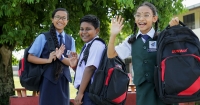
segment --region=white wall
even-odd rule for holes
[[[200,28],[198,28],[196,29],[191,30],[199,37],[200,40]]]

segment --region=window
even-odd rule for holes
[[[183,16],[183,23],[189,27],[191,29],[195,29],[195,17],[194,13],[192,14],[191,14]]]

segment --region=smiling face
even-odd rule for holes
[[[79,33],[82,40],[86,43],[90,41],[97,36],[99,32],[99,28],[95,29],[95,27],[89,22],[83,22],[80,24],[80,28]]]
[[[158,17],[154,15],[152,10],[147,6],[142,6],[138,8],[136,14],[134,15],[135,17],[135,22],[137,25],[140,31],[144,34],[148,33],[152,27],[153,23],[155,23],[157,21]]]
[[[52,22],[54,25],[57,31],[60,33],[63,31],[65,26],[67,25],[68,21],[68,15],[66,11],[57,11],[54,16],[53,18],[52,16]]]

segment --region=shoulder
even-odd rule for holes
[[[65,37],[72,38],[74,38],[70,35],[65,33]]]
[[[98,40],[94,40],[92,44],[91,45],[90,51],[94,51],[94,50],[98,52],[99,51],[103,51],[105,49],[106,45],[102,42]]]
[[[99,40],[97,39],[94,40],[92,44],[92,45],[96,45],[99,46],[97,45],[104,46],[105,46],[105,44],[104,40],[99,38]]]
[[[42,33],[40,34],[36,37],[36,40],[46,40],[45,35]]]

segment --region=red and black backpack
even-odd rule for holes
[[[107,56],[107,46],[103,51],[99,66],[95,72],[92,84],[89,84],[88,88],[89,92],[89,95],[90,99],[98,105],[124,105],[126,100],[128,89],[129,81],[129,77],[126,70],[126,67],[123,61],[118,57],[117,57],[110,59]],[[84,56],[82,60],[83,61],[87,62],[87,59],[89,54],[89,50],[93,42],[96,40],[100,41],[106,45],[104,41],[103,40],[99,38],[95,38],[86,48],[83,55]]]
[[[157,92],[159,96],[165,103],[170,103],[189,102],[193,101],[200,100],[200,43],[198,38],[195,34],[194,32],[181,22],[180,23],[181,25],[174,26],[170,27],[169,26],[158,35],[157,44],[157,64],[155,72],[155,83]]]

